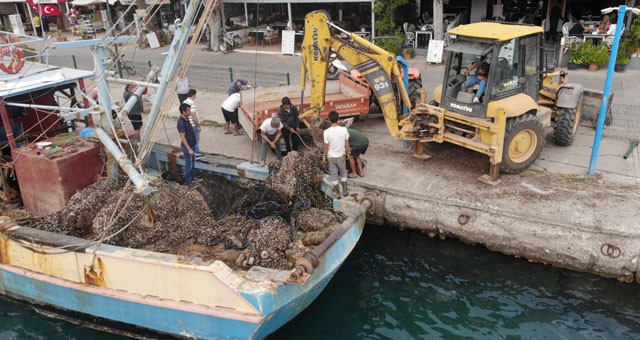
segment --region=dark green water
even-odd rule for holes
[[[419,233],[395,231],[389,228],[367,227],[360,243],[322,295],[302,314],[269,338],[276,339],[401,339],[422,338],[437,339],[480,338],[625,339],[640,338],[640,286],[544,266],[490,252],[483,247],[466,245],[453,240],[431,240]],[[118,339],[122,338],[42,316],[23,306],[0,299],[0,339]]]

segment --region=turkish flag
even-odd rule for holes
[[[57,6],[58,5],[50,4],[41,4],[37,5],[33,4],[32,7],[36,13],[39,13],[40,8],[42,12],[42,16],[60,16],[61,14]]]

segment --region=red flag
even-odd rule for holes
[[[56,4],[41,4],[35,5],[35,4],[31,6],[34,10],[37,15],[38,15],[40,8],[42,12],[42,16],[60,16],[61,14]]]

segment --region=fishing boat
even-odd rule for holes
[[[318,254],[306,254],[293,270],[274,270],[255,266],[244,272],[235,271],[217,259],[205,265],[186,263],[179,256],[107,245],[83,247],[87,240],[5,223],[0,226],[0,293],[35,305],[51,307],[63,315],[73,314],[94,319],[94,323],[108,325],[112,328],[123,329],[139,328],[135,333],[147,330],[189,338],[209,339],[220,338],[263,338],[291,320],[313,302],[326,286],[357,243],[364,227],[366,206],[343,200],[334,200],[334,210],[353,214],[327,240],[313,250]],[[240,176],[240,171],[251,177],[250,167],[231,158],[227,164],[220,164],[222,174]]]
[[[181,256],[92,242],[86,239],[35,229],[4,218],[0,222],[0,294],[31,304],[39,309],[52,310],[54,315],[85,319],[108,329],[125,329],[136,334],[148,332],[187,338],[211,339],[218,338],[263,338],[295,317],[317,298],[355,246],[363,230],[366,210],[373,203],[365,198],[359,202],[352,199],[332,200],[334,209],[350,216],[321,243],[300,257],[289,271],[254,266],[247,270],[234,270],[219,259],[191,262]],[[135,134],[123,136],[108,134],[112,109],[107,86],[99,79],[101,127],[93,124],[92,117],[97,105],[86,93],[85,82],[94,77],[103,78],[104,65],[97,65],[95,73],[53,66],[35,61],[26,61],[21,69],[12,74],[0,74],[5,86],[0,89],[0,114],[5,130],[5,144],[12,150],[2,163],[2,200],[13,203],[19,199],[17,184],[25,208],[33,214],[42,216],[61,209],[74,193],[93,183],[105,167],[117,168],[113,172],[129,176],[138,194],[153,194],[147,175],[167,167],[181,167],[185,162],[168,146],[156,144],[148,149],[144,173],[128,159],[126,152],[117,147],[118,138],[136,138]],[[157,84],[157,95],[147,124],[152,125],[155,119],[154,111],[159,107],[191,31],[189,26],[201,1],[191,0],[183,26],[178,28],[171,48]],[[243,181],[262,181],[268,176],[267,169],[242,160],[212,155],[213,160],[199,165],[202,170]],[[103,41],[80,41],[60,44],[59,48],[76,48],[94,44],[96,61],[104,59]],[[56,99],[62,92],[70,104],[63,108]],[[133,96],[120,110],[129,110],[137,98]],[[100,144],[85,143],[84,135],[99,139]],[[131,42],[129,37],[112,38],[111,43]],[[111,165],[102,158],[107,150],[113,160]],[[13,48],[20,49],[19,40],[11,38]],[[78,105],[75,93],[81,93],[83,105]],[[141,145],[150,132],[143,130]],[[204,16],[212,5],[205,2]],[[35,136],[25,139],[25,132],[30,132]]]

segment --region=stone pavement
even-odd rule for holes
[[[285,74],[289,74],[289,84],[299,84],[301,57],[279,54],[279,45],[264,46],[247,46],[228,54],[206,51],[202,43],[190,63],[188,74],[192,86],[199,91],[197,101],[203,119],[208,121],[203,135],[202,142],[203,150],[256,161],[257,148],[245,137],[234,137],[222,134],[223,118],[219,108],[221,103],[226,97],[226,89],[230,81],[230,68],[235,77],[244,77],[259,85],[263,83],[278,85],[285,82]],[[639,184],[640,166],[638,148],[627,160],[622,157],[629,146],[628,136],[640,137],[640,126],[629,126],[630,123],[640,124],[640,120],[630,121],[618,120],[614,111],[614,124],[623,124],[625,129],[631,129],[631,133],[623,134],[627,139],[607,138],[606,128],[597,168],[599,174],[607,179]],[[587,125],[579,129],[578,138],[572,147],[558,147],[549,142],[533,169],[583,176],[587,172],[594,131]],[[615,73],[613,85],[614,97],[614,108],[632,117],[634,112],[640,111],[640,98],[637,91],[640,86],[640,71],[628,71],[623,73]],[[423,56],[409,60],[410,65],[421,70],[423,86],[427,91],[427,97],[431,97],[433,89],[443,81],[444,65],[429,64]],[[73,67],[73,54],[79,68],[93,69],[93,61],[89,51],[52,49],[50,53],[50,64]],[[168,45],[157,49],[139,49],[124,47],[126,57],[132,58],[139,72],[147,73],[149,62],[162,64]],[[570,71],[569,80],[582,84],[587,88],[602,90],[607,70],[603,67],[594,73],[584,70]],[[376,138],[385,136],[386,128],[382,119],[374,119],[355,125],[372,137],[372,149],[376,144]],[[177,140],[172,123],[166,123],[167,133],[160,134],[160,142],[175,144]],[[119,100],[121,90],[117,90],[114,100]],[[178,117],[177,108],[171,115]],[[398,148],[402,148],[402,143],[397,141]],[[68,40],[75,39],[69,35]]]
[[[257,74],[280,74],[279,81],[283,81],[285,73],[290,75],[290,84],[298,84],[300,73],[300,55],[286,56],[278,53],[278,45],[262,47],[245,46],[241,49],[225,55],[217,52],[205,51],[202,43],[192,60],[187,74],[192,86],[199,91],[197,101],[203,120],[207,120],[208,124],[203,135],[202,146],[207,152],[224,154],[255,161],[257,155],[256,146],[252,145],[246,137],[232,137],[221,133],[221,125],[224,121],[219,108],[221,103],[226,97],[226,89],[230,79],[229,68],[233,69],[234,75],[244,77],[256,83]],[[593,129],[587,126],[579,128],[579,135],[575,144],[570,147],[558,147],[549,142],[544,149],[541,156],[533,168],[562,173],[569,173],[583,177],[588,167],[591,147],[593,143]],[[610,138],[603,138],[598,165],[598,173],[605,178],[637,184],[640,176],[640,163],[637,150],[626,160],[622,157],[629,146],[629,141]],[[640,86],[640,72],[628,71],[624,73],[615,73],[613,85],[614,97],[614,105],[624,105],[625,113],[632,114],[640,109],[640,99],[636,91]],[[423,86],[427,91],[427,96],[431,97],[433,89],[442,82],[444,67],[427,63],[423,56],[408,60],[412,67],[418,68],[422,72]],[[165,46],[157,49],[126,49],[126,55],[133,57],[138,70],[147,73],[149,61],[160,64],[164,59],[163,53],[169,49]],[[52,64],[72,67],[70,55],[73,54],[80,65],[84,65],[86,69],[93,69],[93,63],[89,51],[57,50],[53,49],[49,60]],[[602,90],[607,69],[602,68],[594,73],[584,70],[570,71],[569,79],[573,82],[581,83],[587,88]],[[377,136],[385,136],[386,128],[382,119],[374,119],[355,126],[368,133],[373,140],[371,147],[375,148]],[[167,122],[167,133],[160,134],[165,143],[175,144],[177,140],[173,133],[173,126]],[[640,137],[640,126],[634,126],[636,139]],[[212,75],[210,69],[225,70],[220,74]],[[118,89],[115,100],[118,100],[122,91]],[[402,148],[402,143],[397,141],[398,148]],[[177,118],[177,108],[172,115]],[[614,124],[616,124],[616,112],[614,111]]]

